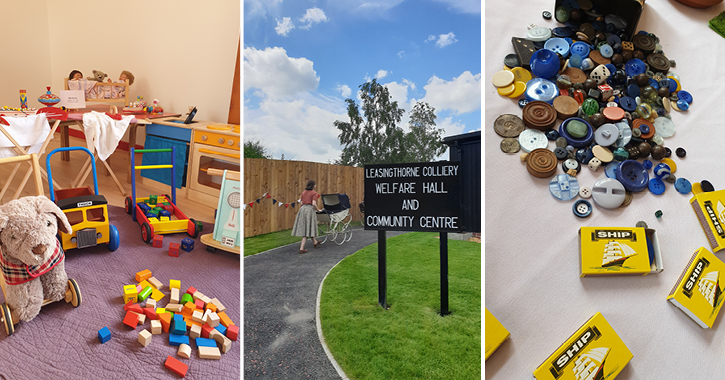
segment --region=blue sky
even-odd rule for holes
[[[244,140],[260,140],[277,160],[284,154],[284,159],[320,162],[330,162],[340,157],[341,147],[337,138],[339,131],[332,125],[335,120],[348,121],[344,100],[348,97],[357,99],[358,87],[373,77],[388,88],[392,96],[406,112],[401,126],[407,130],[407,112],[411,110],[416,101],[426,101],[436,109],[437,127],[446,129],[445,136],[481,130],[481,0],[300,0],[245,0],[243,53],[244,69]]]

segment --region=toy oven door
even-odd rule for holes
[[[216,204],[220,193],[222,177],[207,175],[207,169],[212,168],[226,170],[240,171],[240,150],[197,143],[194,146],[189,170],[191,171],[189,189],[194,191],[196,196],[203,198],[212,204]]]

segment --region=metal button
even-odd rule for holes
[[[605,178],[596,182],[592,189],[592,196],[596,204],[603,208],[612,209],[619,207],[624,202],[625,196],[625,187],[618,181],[611,178]]]

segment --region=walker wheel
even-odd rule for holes
[[[126,197],[125,200],[125,210],[127,214],[131,214],[134,207],[135,206],[134,203],[130,197]]]
[[[13,326],[12,316],[9,307],[4,303],[0,305],[0,309],[2,312],[0,315],[2,318],[6,332],[8,336],[12,335],[14,332],[14,324]]]
[[[189,219],[189,225],[193,228],[191,232],[187,230],[188,235],[193,239],[197,238],[203,226],[200,222],[198,222],[193,219]]]
[[[152,241],[154,235],[151,228],[149,224],[145,222],[143,222],[141,226],[142,234],[142,238],[144,242],[148,244]]]
[[[79,287],[77,283],[74,279],[69,279],[68,281],[69,287],[72,297],[70,303],[75,307],[77,307],[81,305],[82,299],[81,293]]]

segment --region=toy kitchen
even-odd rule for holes
[[[240,171],[240,153],[241,149],[240,126],[202,121],[193,121],[178,119],[165,119],[157,120],[146,126],[146,137],[145,148],[167,148],[175,145],[176,161],[185,163],[183,170],[177,169],[175,182],[179,190],[176,195],[216,208],[222,185],[221,177],[207,174],[208,169]],[[148,179],[170,186],[170,174],[158,173],[162,171],[141,170],[142,183],[154,187],[154,183]],[[156,158],[151,155],[143,155],[143,165],[156,165],[155,159],[164,160],[168,162],[170,158],[160,157]]]

